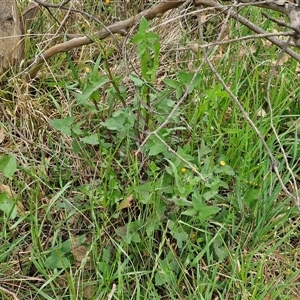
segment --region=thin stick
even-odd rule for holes
[[[282,178],[278,178],[282,187],[283,185],[285,193],[293,199],[296,206],[300,211],[300,203],[299,194],[297,186],[297,182],[293,172],[289,165],[289,164],[286,153],[281,142],[274,125],[273,118],[273,109],[271,103],[271,95],[270,97],[271,85],[272,79],[274,78],[275,72],[279,62],[285,52],[284,49],[283,49],[279,56],[277,61],[273,68],[272,69],[271,75],[268,81],[267,88],[267,102],[269,107],[270,117],[270,125],[274,135],[278,143],[285,162],[286,168],[291,176],[292,180],[291,186],[292,184],[296,196],[291,195],[291,194],[284,185]],[[287,40],[287,44],[288,46],[288,42]]]
[[[116,286],[117,288],[116,284],[113,284],[112,287],[111,291],[108,296],[107,299],[107,300],[111,300],[113,296],[116,291]]]
[[[0,287],[0,290],[7,294],[13,298],[13,300],[19,300],[19,299],[16,295],[16,294],[6,289],[7,288]]]

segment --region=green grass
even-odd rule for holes
[[[190,62],[195,69],[203,62],[190,52],[176,54],[183,60],[172,61],[175,54],[168,56],[161,52],[159,65],[155,67],[155,54],[152,48],[138,60],[131,38],[127,45],[132,63],[138,71],[143,62],[153,67],[151,74],[136,73],[119,53],[114,49],[111,41],[102,41],[91,46],[98,54],[92,59],[88,49],[78,58],[74,52],[67,56],[59,55],[49,61],[51,72],[45,66],[39,79],[28,84],[17,78],[2,86],[0,98],[6,113],[0,116],[0,132],[5,136],[0,146],[0,294],[3,299],[9,299],[8,290],[21,299],[260,299],[296,299],[299,293],[299,213],[291,199],[286,197],[272,168],[266,150],[252,128],[206,64],[201,69],[186,98],[175,112],[167,125],[150,138],[138,154],[137,150],[148,134],[162,124],[191,83]],[[279,51],[273,48],[262,51],[260,41],[241,44],[237,43],[222,49],[223,56],[214,60],[215,67],[257,126],[278,162],[279,172],[286,187],[293,192],[290,184],[291,176],[288,172],[278,143],[270,126],[270,113],[267,101],[267,84]],[[291,168],[299,181],[299,90],[295,84],[295,62],[290,60],[276,70],[271,86],[271,100],[273,112],[273,122]],[[35,56],[36,44],[42,45],[44,41],[42,36],[28,42],[28,58]],[[43,21],[35,24],[35,31],[44,32],[53,21],[48,14]],[[243,27],[239,28],[232,22],[232,37],[250,34]],[[245,47],[249,47],[254,43],[259,50],[253,53],[241,54]],[[112,1],[109,8],[111,16],[119,14],[118,7]],[[214,25],[206,27],[211,40],[216,33]],[[94,11],[96,5],[89,1],[82,9]],[[116,66],[127,64],[130,70],[128,75],[123,72]],[[129,15],[135,11],[133,5],[126,8]],[[248,8],[248,16],[257,11],[253,8]],[[188,37],[185,33],[180,39],[187,42]],[[115,77],[111,84],[110,72]],[[258,115],[263,109],[265,117]],[[202,181],[198,172],[207,180]],[[104,64],[106,55],[110,59]],[[266,22],[262,26],[271,27]],[[159,40],[161,48],[164,41]]]

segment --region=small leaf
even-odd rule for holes
[[[189,216],[193,216],[197,214],[198,212],[197,210],[193,208],[190,208],[186,210],[181,213],[183,215]]]
[[[147,29],[149,29],[149,24],[146,18],[144,17],[143,16],[140,22],[139,31],[139,32],[143,33],[146,32]]]
[[[61,245],[60,249],[62,253],[70,253],[71,251],[71,242],[72,241],[68,240],[66,241]]]
[[[17,206],[12,198],[9,197],[7,192],[3,192],[1,193],[0,194],[0,210],[4,212],[10,219],[15,219],[17,215]]]
[[[211,149],[207,146],[205,144],[203,140],[202,139],[201,145],[198,151],[198,154],[199,158],[200,158],[210,153],[211,151]]]
[[[155,156],[159,154],[160,153],[164,153],[166,150],[166,148],[164,144],[160,143],[161,144],[155,144],[150,147],[149,155],[151,156]]]
[[[164,273],[163,271],[159,271],[161,272],[157,272],[155,275],[155,285],[157,286],[161,286],[165,284],[169,281],[167,277]]]
[[[193,203],[192,202],[187,200],[186,198],[173,196],[172,199],[172,200],[176,205],[181,206],[185,206],[189,207],[193,206]]]
[[[82,94],[76,94],[77,102],[78,104],[82,104],[86,102],[90,98],[93,93],[98,91],[100,87],[101,87],[109,81],[108,77],[106,75],[102,75],[104,76],[101,76],[92,82],[90,84],[89,82],[87,86],[82,92]]]
[[[71,130],[70,126],[72,125],[74,121],[74,117],[71,116],[63,119],[59,119],[51,120],[49,121],[50,125],[54,127],[57,130],[68,136],[71,136]]]
[[[222,245],[222,240],[218,237],[214,240],[213,245],[213,246],[215,253],[218,257],[220,261],[224,261],[228,256],[228,252],[227,248]]]
[[[172,172],[174,176],[175,180],[176,186],[180,194],[184,194],[185,190],[185,188],[184,188],[181,180],[176,167],[170,160],[166,159],[169,163],[172,169]]]
[[[142,185],[138,186],[135,187],[135,192],[140,195],[141,202],[144,204],[149,204],[151,202],[152,196],[152,183],[149,181]]]
[[[172,79],[166,78],[165,80],[164,78],[164,83],[169,86],[175,89],[178,87],[181,87],[181,83],[177,81]]]
[[[48,258],[46,259],[45,264],[46,268],[51,269],[65,269],[71,266],[70,261],[67,257],[64,257],[62,253],[58,250],[54,250]]]
[[[199,213],[198,217],[201,222],[203,222],[209,219],[209,217],[213,216],[214,215],[220,211],[220,209],[219,207],[209,206],[203,206],[203,207],[200,211],[199,209]]]
[[[82,142],[86,144],[95,145],[99,145],[99,138],[97,133],[91,135],[80,139],[81,141]]]
[[[183,247],[183,243],[187,241],[188,239],[188,235],[185,231],[181,230],[179,231],[174,233],[173,236],[177,241],[177,245],[180,249],[181,248]]]
[[[199,74],[195,75],[194,73],[180,72],[178,73],[180,81],[188,88],[189,86],[189,92],[190,92],[200,83],[201,77],[203,75]]]
[[[6,155],[0,159],[0,172],[2,172],[5,177],[10,178],[11,178],[17,169],[17,162],[14,156],[12,155]]]
[[[218,191],[216,190],[211,190],[209,191],[204,193],[202,196],[204,199],[205,200],[207,201],[214,197],[214,196],[218,194]]]
[[[136,86],[140,87],[144,85],[144,81],[139,78],[139,77],[132,75],[129,76],[132,81],[133,81]]]

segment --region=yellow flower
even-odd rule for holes
[[[106,5],[108,5],[110,2],[110,0],[105,0]]]
[[[86,73],[90,73],[91,71],[92,70],[88,67],[85,67],[85,71]]]
[[[181,172],[182,174],[186,173],[187,169],[185,168],[181,168]]]
[[[220,160],[220,165],[223,166],[227,165],[226,164],[226,162],[222,160],[221,162]]]

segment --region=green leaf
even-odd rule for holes
[[[78,136],[83,134],[85,132],[81,130],[80,127],[81,126],[85,123],[85,121],[81,121],[79,122],[78,122],[72,125],[72,132],[76,135]]]
[[[202,74],[199,74],[195,75],[195,73],[191,73],[183,72],[184,71],[178,73],[178,75],[180,80],[186,87],[187,89],[189,86],[189,92],[190,92],[200,83]]]
[[[71,128],[70,128],[73,123],[75,118],[71,116],[63,119],[59,119],[51,120],[49,121],[50,125],[56,129],[57,130],[68,136],[71,136],[72,132],[71,133]]]
[[[139,31],[141,33],[145,33],[147,29],[148,31],[149,27],[149,24],[146,18],[142,17],[141,22],[140,20]]]
[[[79,154],[84,145],[80,141],[74,140],[72,142],[72,147],[75,154]]]
[[[116,228],[115,232],[119,235],[126,244],[130,244],[131,242],[138,243],[141,241],[138,231],[141,226],[141,222],[139,221],[136,221],[126,224],[126,226],[123,226]]]
[[[190,209],[186,209],[186,210],[182,212],[182,215],[190,216],[194,216],[199,213],[198,212],[197,210],[193,208],[188,208]]]
[[[144,43],[140,43],[142,44],[139,44],[137,49],[138,57],[140,58],[144,56],[147,50],[147,48],[145,44]],[[145,61],[145,60],[142,60],[141,62],[144,66],[146,62]]]
[[[11,178],[16,171],[17,169],[17,163],[16,158],[12,155],[6,155],[0,159],[0,172],[3,173],[4,176],[8,178]]]
[[[213,247],[216,255],[218,256],[220,262],[221,261],[222,261],[228,257],[228,252],[227,248],[222,245],[222,241],[220,237],[218,237],[214,240],[213,245]]]
[[[144,85],[144,81],[142,80],[138,77],[133,75],[129,75],[129,78],[133,81],[136,86],[140,87]]]
[[[178,155],[182,158],[183,158],[188,161],[194,161],[195,159],[194,157],[186,153],[186,151],[180,147],[178,147],[177,152]],[[181,127],[180,129],[182,130]]]
[[[59,250],[54,250],[48,258],[46,259],[45,264],[46,268],[51,269],[65,269],[71,266],[70,260],[66,257],[64,257],[62,252]]]
[[[95,133],[95,134],[90,135],[86,137],[80,139],[81,141],[82,142],[86,144],[95,145],[99,145],[99,139],[98,134]]]
[[[193,204],[192,202],[187,200],[186,198],[173,196],[172,199],[172,200],[176,205],[181,206],[185,206],[189,207],[194,205]]]
[[[123,116],[119,117],[112,116],[112,117],[108,119],[104,122],[101,122],[101,125],[105,127],[110,130],[115,130],[120,131],[124,128],[124,124],[125,120]]]
[[[182,97],[183,93],[182,86],[178,86],[176,89],[176,99],[180,99]]]
[[[138,44],[144,41],[145,39],[145,35],[141,33],[137,33],[133,38],[133,40],[132,38],[133,43]]]
[[[170,160],[166,159],[169,163],[172,169],[172,172],[174,176],[175,180],[176,186],[180,194],[184,194],[185,190],[185,189],[182,184],[180,177],[178,174],[177,168],[176,167]]]
[[[164,83],[169,86],[175,89],[178,87],[181,87],[181,83],[177,81],[172,79],[166,78],[165,80],[164,78]]]
[[[222,127],[222,131],[223,131],[228,134],[238,134],[244,131],[244,129],[242,128],[228,128]]]
[[[210,153],[211,151],[211,149],[207,146],[205,144],[203,140],[202,140],[200,148],[198,150],[198,157],[201,158],[206,155]]]
[[[138,186],[137,185],[134,189],[136,193],[140,195],[141,202],[144,204],[149,204],[151,201],[152,197],[152,182],[149,181],[142,185]]]
[[[71,251],[71,240],[68,240],[63,243],[61,245],[60,249],[62,253],[70,253]]]
[[[156,137],[155,136],[151,136],[146,144],[147,151],[148,150],[150,150],[149,154],[152,156],[158,155],[160,153],[165,153],[167,150],[166,146]]]
[[[90,96],[95,92],[101,87],[109,81],[108,77],[105,75],[103,75],[101,76],[92,82],[88,83],[87,87],[82,91],[82,94],[76,94],[77,101],[78,105],[83,104],[89,100]]]
[[[156,273],[155,276],[155,285],[157,286],[161,286],[167,283],[168,283],[169,280],[165,273],[162,271],[160,271]]]
[[[155,144],[150,147],[149,155],[151,156],[155,156],[159,154],[160,153],[164,153],[166,150],[166,148],[164,144],[160,143],[161,144]]]
[[[212,190],[205,192],[202,196],[204,200],[208,201],[209,200],[218,194],[218,190]]]
[[[200,196],[195,193],[194,194],[192,197],[192,201],[194,209],[195,209],[199,212],[198,215],[198,219],[202,222],[206,221],[210,216],[214,215],[220,211],[220,208],[218,207],[210,206],[203,203]]]
[[[183,243],[187,241],[188,239],[188,235],[185,231],[181,230],[178,231],[174,233],[173,232],[173,236],[177,241],[177,245],[180,249],[181,248],[183,247]]]
[[[6,216],[7,216],[11,219],[15,219],[17,215],[17,207],[14,200],[13,199],[9,197],[7,192],[2,192],[0,195],[0,210],[4,212]]]

